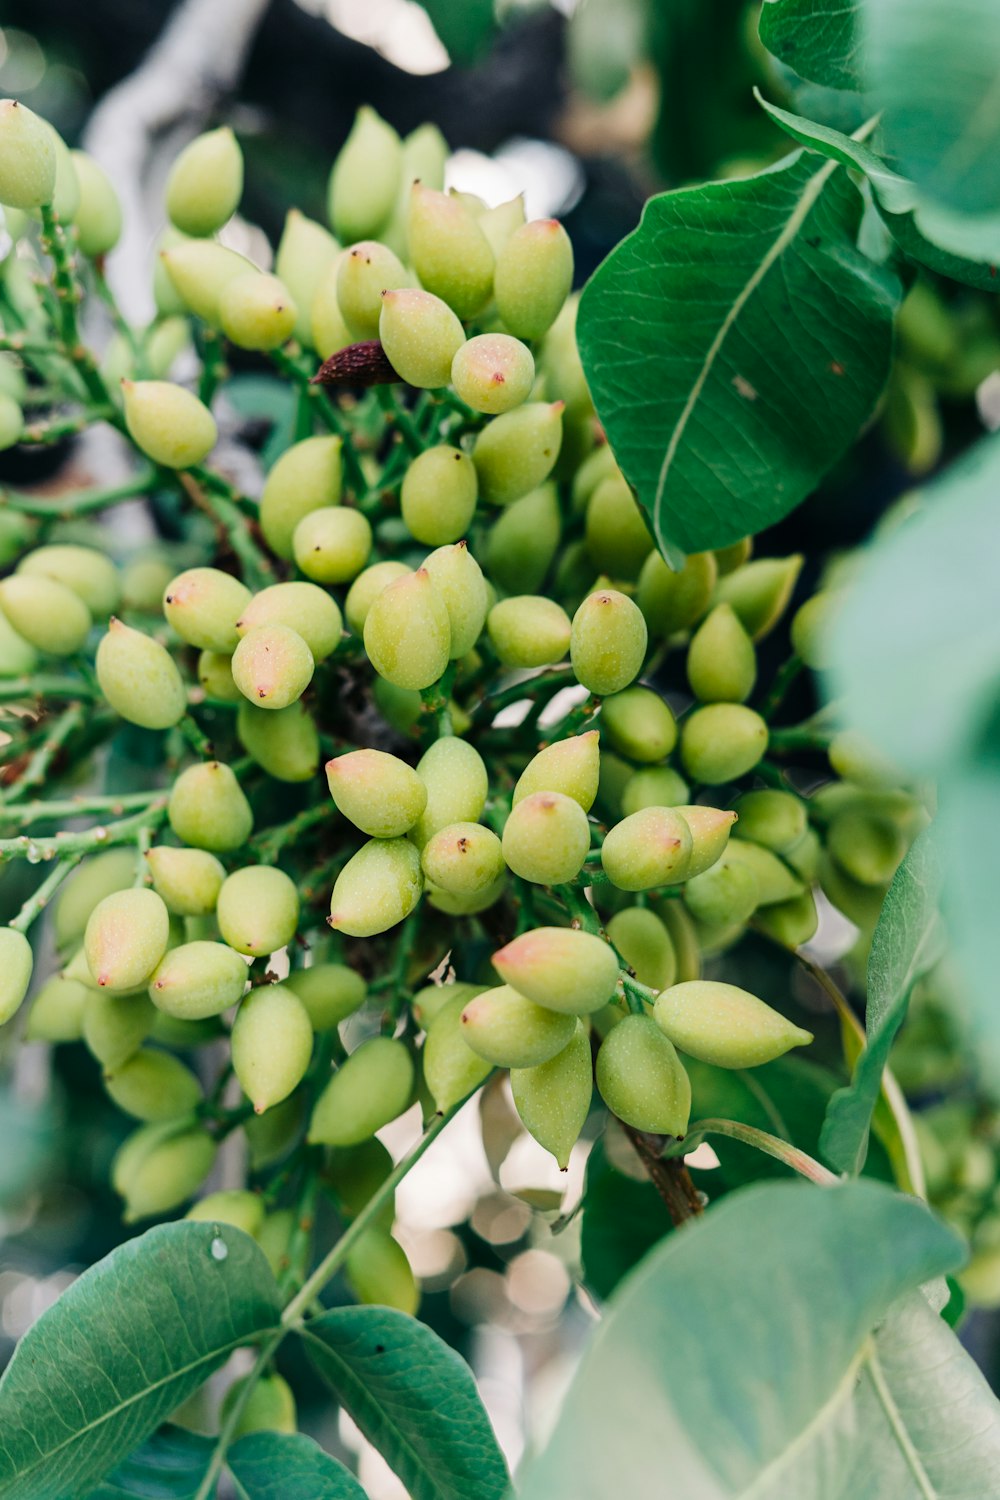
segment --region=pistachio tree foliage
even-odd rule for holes
[[[106,422],[131,443],[134,469],[124,484],[47,498],[6,490],[0,510],[0,692],[11,742],[0,802],[0,876],[23,864],[30,894],[0,933],[0,1019],[17,1047],[84,1043],[129,1128],[109,1172],[133,1236],[83,1274],[25,1335],[0,1383],[0,1498],[40,1500],[157,1496],[364,1500],[355,1474],[297,1430],[295,1394],[279,1368],[293,1348],[418,1500],[501,1500],[513,1486],[469,1367],[417,1315],[421,1292],[392,1224],[395,1189],[471,1096],[507,1097],[521,1127],[563,1168],[593,1141],[582,1217],[585,1279],[609,1304],[548,1443],[512,1481],[525,1500],[936,1497],[983,1500],[1000,1472],[1000,1415],[951,1326],[964,1241],[928,1208],[918,1133],[887,1062],[914,988],[953,944],[987,1070],[996,1058],[995,950],[996,769],[995,442],[940,481],[916,516],[804,594],[801,557],[755,553],[752,537],[803,501],[873,419],[891,371],[895,314],[918,265],[982,289],[997,255],[1000,20],[987,0],[962,0],[962,24],[931,0],[767,0],[760,36],[807,81],[867,99],[873,114],[852,136],[759,101],[790,137],[791,154],[758,175],[663,193],[577,297],[564,227],[442,189],[447,144],[430,125],[405,138],[364,108],[329,175],[328,226],[291,211],[268,272],[216,238],[242,200],[243,155],[228,128],[199,136],[173,164],[153,276],[158,316],[147,329],[123,323],[103,275],[122,225],[113,183],[20,102],[0,103],[0,200],[14,252],[0,264],[0,443],[40,444]],[[256,354],[282,395],[259,497],[241,494],[216,450],[231,348]],[[715,977],[749,935],[819,981],[836,1024],[780,987]],[[807,953],[821,906],[855,925],[854,974],[867,977],[866,1025]],[[174,519],[172,539],[113,561],[86,520],[142,495]],[[210,1436],[170,1420],[238,1348],[253,1350],[252,1371],[231,1383]],[[139,780],[93,792],[101,752],[124,735],[141,748]],[[811,670],[825,675],[836,701],[804,722],[789,722],[788,690]],[[417,1146],[395,1162],[376,1133],[412,1109],[424,1118]],[[109,306],[115,333],[96,350],[80,334],[86,298]],[[244,1185],[207,1191],[218,1154],[237,1138]],[[720,1169],[694,1177],[684,1158],[709,1139]],[[647,1172],[643,1183],[614,1166],[612,1138]],[[58,967],[33,961],[45,935]]]

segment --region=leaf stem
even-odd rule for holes
[[[8,925],[15,930],[25,934],[43,910],[54,892],[81,859],[83,855],[79,853],[70,855],[60,861],[40,884],[31,897],[26,901],[17,915]]]
[[[841,1179],[805,1152],[769,1133],[743,1123],[719,1118],[709,1118],[691,1123],[684,1139],[685,1152],[692,1150],[697,1139],[711,1135],[724,1136],[753,1147],[779,1161],[801,1175],[823,1186],[837,1185]]]

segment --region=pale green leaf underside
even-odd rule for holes
[[[640,226],[616,248],[591,279],[582,295],[576,332],[588,382],[613,450],[666,555],[723,546],[772,524],[800,503],[856,437],[884,386],[891,360],[892,319],[900,291],[894,274],[862,257],[855,245],[862,201],[845,173],[802,153],[755,177],[662,194],[648,201]]]
[[[805,79],[831,88],[857,90],[863,87],[860,51],[859,20],[861,6],[858,0],[765,0],[760,13],[759,32],[762,42],[774,55]]]
[[[364,1489],[350,1472],[309,1438],[299,1434],[260,1432],[248,1436],[239,1441],[228,1455],[228,1465],[242,1495],[248,1500],[367,1500]]]

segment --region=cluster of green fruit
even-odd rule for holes
[[[817,930],[817,887],[869,937],[888,883],[927,812],[846,734],[828,743],[833,777],[810,798],[772,757],[830,741],[823,728],[773,730],[770,720],[793,669],[819,665],[836,588],[813,595],[793,615],[790,668],[760,694],[756,644],[785,621],[802,559],[752,557],[749,541],[668,567],[598,427],[575,346],[571,244],[557,222],[525,222],[521,199],[495,208],[443,190],[444,141],[428,126],[404,140],[364,109],[330,176],[330,231],[293,211],[269,275],[211,237],[236,210],[243,182],[239,145],[226,129],[199,138],[179,157],[166,190],[171,224],[157,268],[158,322],[95,363],[62,343],[70,374],[103,388],[109,414],[153,464],[151,486],[195,495],[216,521],[217,565],[178,566],[169,546],[119,565],[56,522],[26,551],[22,519],[0,535],[10,573],[0,581],[0,681],[8,701],[35,701],[45,766],[73,765],[73,735],[57,708],[75,695],[108,721],[162,735],[170,785],[128,799],[131,816],[86,832],[3,841],[3,856],[52,859],[53,929],[64,967],[37,990],[26,1013],[28,1040],[83,1041],[102,1067],[109,1096],[141,1125],[123,1144],[112,1173],[131,1221],[173,1212],[198,1192],[228,1131],[244,1130],[258,1190],[208,1195],[190,1212],[240,1224],[281,1264],[298,1219],[280,1200],[297,1164],[322,1154],[323,1183],[349,1218],[385,1180],[393,1164],[375,1134],[420,1099],[426,1118],[450,1112],[501,1067],[526,1130],[564,1167],[592,1109],[592,1088],[632,1131],[683,1137],[692,1094],[682,1055],[719,1068],[754,1068],[812,1037],[754,994],[702,975],[702,964],[754,929],[793,949]],[[296,386],[300,423],[253,505],[204,464],[217,439],[209,401],[162,377],[189,330],[266,354]],[[78,296],[76,253],[100,258],[115,242],[118,220],[112,187],[25,108],[0,104],[0,201],[42,214],[58,290]],[[0,317],[24,363],[55,317],[29,270],[44,267],[25,216],[19,256],[0,269]],[[389,1210],[353,1251],[346,1270],[358,1295],[412,1308],[417,1294]],[[35,897],[0,935],[0,1021],[14,1016],[30,984]],[[380,390],[329,397],[310,380],[319,358],[339,373],[377,374]],[[24,813],[15,778],[0,802],[0,821]],[[78,198],[59,207],[59,180],[76,170]],[[230,1068],[249,1103],[223,1106]],[[256,1176],[285,1161],[274,1193]],[[221,1040],[228,1056],[204,1086]]]

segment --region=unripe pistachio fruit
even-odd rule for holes
[[[19,1008],[27,992],[33,969],[33,954],[30,942],[24,934],[11,926],[0,927],[0,1026],[9,1020]]]
[[[220,302],[225,288],[233,280],[248,274],[259,274],[257,267],[244,256],[212,240],[196,239],[182,239],[160,250],[160,264],[174,294],[168,304],[161,303],[161,313],[191,312],[214,328],[221,328]]]
[[[510,1084],[517,1113],[530,1135],[554,1156],[561,1170],[566,1170],[571,1152],[585,1124],[591,1106],[593,1069],[589,1036],[583,1024],[577,1021],[568,1044],[546,1063],[524,1069],[511,1069]]]
[[[297,1414],[293,1392],[281,1375],[274,1373],[255,1379],[232,1432],[233,1441],[256,1433],[271,1432],[291,1434],[297,1432]],[[220,1420],[224,1421],[245,1387],[251,1381],[251,1376],[244,1376],[234,1381],[226,1392],[220,1407]]]
[[[236,719],[237,736],[249,755],[271,776],[278,780],[293,783],[310,781],[318,770],[320,762],[320,743],[318,729],[311,715],[301,700],[281,710],[267,710],[258,708],[240,696]]]
[[[447,608],[426,567],[398,578],[379,593],[371,605],[364,623],[365,650],[376,671],[396,686],[418,690],[431,685],[441,677],[447,666],[451,649],[451,626]]]
[[[706,703],[726,702],[741,703],[750,695],[756,680],[757,666],[753,643],[730,605],[721,602],[713,608],[694,635],[688,649],[687,664],[688,681],[695,697]]]
[[[311,1143],[332,1146],[347,1146],[365,1141],[405,1111],[411,1102],[414,1083],[413,1056],[403,1042],[385,1037],[375,1037],[361,1044],[334,1073],[317,1102],[310,1121],[308,1138]]]
[[[491,504],[508,505],[541,485],[551,472],[558,458],[562,434],[563,403],[528,402],[492,419],[477,435],[473,451],[473,461],[477,472],[480,496]]]
[[[169,935],[169,914],[161,897],[151,890],[136,888],[117,892],[105,897],[92,912],[87,924],[84,942],[87,963],[94,980],[100,988],[121,992],[134,990],[147,983],[166,952]]]
[[[385,840],[400,837],[412,828],[426,808],[428,797],[427,789],[419,774],[403,761],[387,752],[361,748],[327,761],[326,772],[330,794],[339,810],[357,827],[370,836]]]
[[[358,636],[363,635],[364,624],[372,604],[380,592],[391,582],[410,573],[414,570],[401,562],[386,561],[367,566],[353,581],[345,599],[344,612],[348,627]]]
[[[241,1003],[231,1033],[232,1069],[258,1115],[290,1095],[304,1076],[311,1057],[313,1033],[306,1009],[293,990],[282,984],[265,984],[251,991]]]
[[[595,487],[587,503],[585,530],[588,553],[595,568],[616,578],[636,580],[647,557],[654,548],[654,540],[626,481],[619,472],[602,479]]]
[[[792,793],[771,789],[746,792],[735,805],[738,819],[734,832],[737,837],[751,840],[780,854],[790,850],[802,839],[808,829],[806,803]]]
[[[337,505],[312,510],[298,522],[293,533],[292,544],[293,555],[300,570],[317,583],[340,584],[351,581],[366,565],[372,546],[372,529],[367,519],[359,510]]]
[[[665,988],[674,983],[677,972],[677,958],[669,932],[660,918],[649,908],[635,906],[624,908],[616,913],[607,924],[607,932],[610,942],[632,970],[638,982],[658,990]]]
[[[677,726],[669,706],[655,690],[634,685],[605,699],[601,712],[601,730],[611,746],[630,759],[645,762],[659,762],[669,755],[677,742]]]
[[[688,787],[679,774],[670,767],[661,766],[639,770],[627,776],[622,787],[620,799],[620,812],[626,816],[650,806],[676,807],[684,802],[688,794]]]
[[[107,555],[90,547],[71,544],[39,546],[20,559],[16,571],[20,575],[46,577],[64,585],[83,601],[95,619],[106,618],[118,607],[122,595],[118,570]]]
[[[290,627],[278,624],[256,626],[239,640],[232,658],[232,672],[235,683],[245,697],[259,707],[273,710],[285,708],[299,699],[311,680],[314,672],[314,660],[306,642]]]
[[[161,643],[111,617],[107,633],[98,646],[95,661],[96,674],[102,691],[113,709],[128,721],[149,729],[167,729],[180,721],[187,708],[185,688],[174,659]]]
[[[813,1042],[812,1034],[796,1026],[752,994],[735,986],[714,981],[694,981],[673,986],[658,996],[654,1006],[654,1018],[663,1033],[681,1050],[700,1060],[720,1067],[740,1069],[758,1066],[782,1055],[791,1048]]]
[[[867,886],[885,886],[892,878],[906,851],[907,841],[902,831],[890,818],[848,809],[833,818],[828,826],[826,839],[828,851],[838,864],[854,881]]]
[[[422,756],[416,769],[427,790],[427,802],[424,810],[410,832],[410,839],[421,851],[430,838],[441,829],[460,822],[477,823],[485,806],[488,790],[488,772],[480,754],[470,743],[454,736],[448,736],[435,741]]]
[[[390,217],[397,197],[403,161],[402,145],[397,132],[370,107],[362,106],[358,111],[352,128],[332,168],[328,186],[328,216],[336,234],[347,244],[377,233]]]
[[[682,569],[674,572],[658,552],[652,552],[646,559],[639,577],[637,600],[651,633],[661,638],[666,638],[695,624],[705,613],[710,603],[717,578],[717,564],[714,554],[710,552],[688,555]]]
[[[526,401],[534,384],[535,366],[530,350],[518,339],[506,334],[483,334],[470,339],[460,347],[454,357],[451,369],[451,382],[460,398],[475,411],[491,415],[509,411]]]
[[[510,504],[493,523],[487,537],[486,564],[491,581],[498,587],[510,593],[539,589],[551,566],[560,542],[561,522],[557,487],[548,481]]]
[[[104,169],[91,157],[83,151],[71,151],[71,156],[80,192],[80,199],[74,218],[80,251],[87,257],[96,258],[106,255],[119,241],[122,225],[121,206],[113,184]]]
[[[460,897],[474,897],[489,889],[503,874],[504,862],[501,841],[493,831],[476,823],[461,822],[449,825],[435,833],[422,848],[421,863],[425,878],[439,889]]]
[[[378,337],[384,294],[409,285],[408,273],[398,258],[388,247],[372,239],[355,244],[337,259],[337,303],[344,322],[353,340],[366,340]]]
[[[492,955],[493,966],[507,984],[545,1008],[573,1015],[587,1015],[597,1010],[612,998],[619,980],[619,964],[613,949],[598,936],[574,928],[542,927],[524,933]]]
[[[572,621],[557,602],[544,596],[521,595],[499,601],[488,613],[487,628],[493,648],[504,665],[523,669],[543,666],[563,661],[569,648]]]
[[[797,655],[814,671],[823,671],[831,665],[830,639],[833,622],[842,603],[842,591],[831,589],[824,589],[819,591],[801,605],[792,619],[790,631],[792,646]]]
[[[528,764],[515,786],[512,800],[514,808],[528,796],[538,792],[559,792],[579,803],[584,812],[588,812],[597,796],[600,765],[599,732],[592,730],[553,743],[537,753]]]
[[[623,890],[637,891],[681,883],[688,875],[693,847],[691,830],[682,814],[671,808],[649,807],[629,816],[609,830],[602,848],[602,866],[612,884]]]
[[[63,952],[74,948],[82,941],[87,921],[98,903],[106,895],[129,888],[134,884],[138,870],[138,857],[134,848],[114,848],[93,856],[82,862],[61,885],[52,908],[54,935],[57,947]]]
[[[488,240],[473,215],[460,200],[416,182],[411,188],[407,222],[407,234],[410,257],[423,286],[446,302],[462,320],[473,317],[489,299],[493,284],[494,256]]]
[[[27,1018],[24,1034],[25,1041],[45,1041],[53,1043],[78,1041],[82,1038],[83,1014],[89,997],[93,992],[80,982],[54,974],[34,996]],[[16,991],[11,979],[6,979],[6,999],[9,1006],[12,1002],[11,997]]]
[[[721,578],[715,589],[715,601],[730,604],[754,642],[767,635],[775,626],[787,607],[803,564],[801,554],[779,559],[761,559],[750,562]]]
[[[294,937],[299,917],[299,900],[295,884],[284,872],[273,866],[248,865],[226,877],[219,893],[216,914],[221,936],[236,952],[255,957],[264,956],[285,947]]]
[[[467,992],[451,997],[430,1021],[422,1052],[424,1078],[439,1113],[444,1114],[474,1091],[491,1073],[491,1065],[470,1047],[465,1038],[465,1030],[461,1018],[468,999]]]
[[[416,1314],[420,1303],[420,1290],[404,1250],[386,1229],[375,1226],[365,1230],[349,1251],[345,1264],[345,1277],[359,1303],[393,1308],[413,1318]]]
[[[533,883],[555,885],[572,881],[581,869],[590,847],[590,826],[585,813],[578,802],[562,793],[543,791],[529,794],[513,808],[504,828],[502,842],[503,857],[514,873]]]
[[[576,1017],[540,1007],[507,984],[486,991],[469,1001],[460,1015],[464,1038],[470,1047],[489,1062],[500,1067],[532,1067],[549,1060],[567,1045],[577,1026]]]
[[[145,856],[155,890],[171,912],[185,916],[205,916],[214,912],[222,884],[226,877],[224,868],[214,856],[206,851],[161,845],[148,849]]]
[[[789,867],[786,863],[770,850],[745,839],[734,839],[729,843],[726,856],[728,860],[742,864],[752,872],[756,881],[758,906],[766,906],[789,900],[801,894],[805,884]]]
[[[457,541],[465,535],[475,512],[478,488],[475,468],[469,456],[456,447],[441,445],[424,450],[411,462],[404,477],[401,490],[401,509],[403,520],[416,540],[430,546],[438,546]]]
[[[749,866],[724,854],[711,868],[687,881],[684,894],[685,903],[692,914],[703,925],[721,927],[728,924],[744,924],[754,912],[759,902],[758,880]]]
[[[34,209],[52,203],[56,186],[56,150],[53,132],[46,122],[17,100],[5,99],[0,102],[0,202],[13,208]]]
[[[310,320],[310,312],[319,287],[340,249],[338,242],[324,227],[292,207],[287,214],[274,265],[275,274],[288,289],[298,309],[294,333],[301,342],[309,346],[313,341],[314,333]],[[319,349],[322,357],[334,351]]]
[[[355,937],[370,937],[387,930],[403,920],[417,906],[423,887],[419,852],[406,838],[371,839],[351,858],[338,876],[332,892],[329,925],[334,929]]]
[[[149,1036],[156,1018],[156,1011],[146,996],[139,994],[123,994],[91,989],[82,1016],[82,1037],[88,1049],[107,1071],[113,1071],[123,1065]]]
[[[242,998],[247,984],[247,964],[240,955],[223,943],[195,940],[172,949],[166,954],[151,976],[148,993],[155,1006],[165,1014],[184,1021],[198,1020],[219,1015]]]
[[[304,516],[321,507],[338,505],[342,490],[342,439],[334,434],[304,439],[285,450],[272,467],[266,479],[260,505],[259,518],[261,529],[268,544],[279,557],[288,560],[293,557],[293,538],[296,527]]]
[[[641,669],[647,645],[647,630],[642,614],[633,601],[614,589],[601,589],[586,598],[573,616],[570,649],[573,670],[579,682],[591,692],[602,697],[618,693],[631,684]]]
[[[182,842],[214,852],[225,852],[239,848],[249,836],[253,827],[253,816],[248,802],[231,768],[224,763],[213,761],[189,767],[176,778],[168,802],[168,819],[174,832]]]
[[[105,1075],[105,1087],[111,1099],[123,1111],[142,1121],[150,1122],[175,1119],[192,1112],[202,1099],[202,1088],[196,1076],[177,1058],[168,1053],[150,1048],[141,1048],[118,1067]]]
[[[181,469],[199,464],[216,444],[217,428],[211,412],[195,395],[182,387],[165,381],[140,381],[122,380],[121,385],[126,426],[134,442],[150,458],[168,468]]]
[[[483,573],[464,541],[436,549],[425,558],[422,566],[427,572],[447,611],[450,628],[450,657],[455,661],[471,651],[482,632],[488,608],[489,596]]]
[[[13,630],[31,646],[44,653],[60,656],[73,655],[82,649],[93,623],[90,611],[79,596],[61,583],[46,577],[18,573],[0,580],[0,607]]]
[[[215,1191],[198,1200],[185,1214],[185,1218],[191,1221],[233,1225],[252,1237],[256,1236],[264,1221],[264,1206],[261,1197],[256,1193],[239,1189]]]
[[[572,287],[574,260],[571,242],[563,226],[553,219],[531,221],[513,232],[498,253],[494,276],[494,292],[498,311],[506,327],[520,338],[536,339],[542,336],[555,321]]]
[[[450,379],[453,360],[466,338],[461,322],[449,305],[429,290],[404,288],[388,289],[382,297],[378,325],[378,335],[387,358],[402,380],[415,387],[432,389],[446,385]]]
[[[612,1029],[601,1044],[596,1063],[596,1081],[599,1092],[611,1111],[627,1125],[639,1130],[667,1136],[682,1137],[686,1132],[690,1115],[691,1095],[690,1080],[672,1044],[650,1016],[629,1015]]]
[[[682,815],[690,830],[692,837],[691,857],[687,870],[687,878],[696,877],[713,866],[727,847],[730,834],[736,822],[736,814],[729,810],[724,810],[700,804],[675,806],[675,811]]]
[[[681,735],[681,757],[685,770],[694,782],[717,785],[738,779],[756,766],[766,752],[768,743],[767,723],[754,711],[739,704],[719,703],[697,709],[684,720]]]
[[[776,941],[791,949],[797,948],[807,943],[815,936],[819,921],[817,907],[812,891],[806,888],[801,894],[786,901],[770,905],[760,910],[755,917],[756,926]]]
[[[214,1138],[201,1128],[192,1126],[178,1126],[172,1123],[144,1125],[122,1145],[112,1169],[117,1177],[116,1187],[125,1199],[125,1222],[130,1223],[165,1214],[178,1207],[193,1195],[212,1168],[217,1148]]]
[[[226,335],[238,348],[255,351],[265,351],[277,348],[290,338],[295,328],[298,309],[288,289],[276,276],[259,272],[251,272],[228,281],[219,298],[219,319]]]
[[[231,129],[222,127],[196,137],[177,157],[171,169],[166,185],[166,206],[171,222],[185,234],[201,237],[209,236],[225,224],[238,207],[243,188],[243,160],[241,150]]]
[[[0,610],[0,678],[11,678],[29,675],[37,667],[38,657],[36,650],[16,632],[4,614]]]
[[[341,639],[343,626],[341,613],[336,601],[327,591],[312,583],[295,581],[270,585],[251,597],[243,608],[236,622],[237,635],[241,637],[257,626],[267,624],[282,624],[296,631],[306,643],[316,662],[323,660],[335,650]]]
[[[360,1008],[366,998],[367,987],[361,975],[344,965],[336,963],[318,963],[307,969],[293,971],[285,982],[299,997],[306,1009],[314,1031],[331,1030]]]
[[[186,643],[202,649],[231,654],[239,643],[236,621],[252,599],[250,590],[232,575],[211,567],[197,567],[185,571],[172,579],[164,591],[163,604],[164,616]]]

